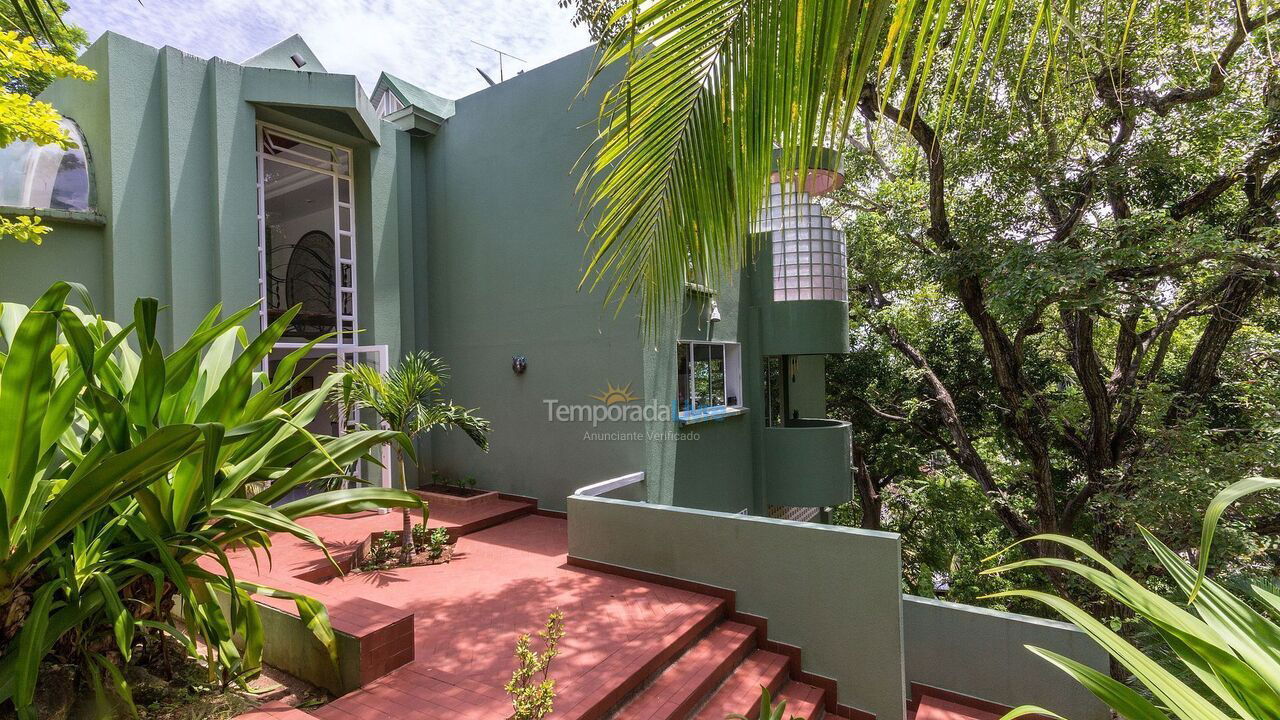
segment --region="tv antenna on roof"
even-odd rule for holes
[[[497,53],[499,61],[499,82],[505,81],[504,62],[504,58],[510,58],[525,64],[527,61],[501,50],[473,40],[469,40],[474,44]],[[477,70],[485,79],[490,85],[494,84],[487,74],[477,68]]]

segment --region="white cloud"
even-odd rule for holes
[[[590,42],[584,29],[571,27],[569,11],[557,7],[555,0],[243,0],[144,0],[73,0],[68,20],[85,28],[92,40],[108,29],[155,46],[169,45],[200,57],[216,56],[240,62],[296,32],[303,36],[329,71],[356,74],[369,91],[380,71],[385,70],[443,96],[457,98],[486,86],[474,69],[479,66],[497,80],[498,64],[496,53],[473,44],[472,40],[505,50],[527,62],[507,61],[506,72],[535,67],[584,47]]]

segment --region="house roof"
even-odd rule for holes
[[[326,68],[300,35],[294,34],[241,63],[245,66],[260,67],[275,69],[296,70],[300,69],[311,72],[327,72]],[[291,59],[295,53],[305,60],[304,68],[298,68]]]
[[[411,105],[438,117],[443,120],[454,115],[454,101],[437,95],[384,71],[380,75],[370,98],[377,98],[380,92],[387,89],[395,93],[406,106]]]

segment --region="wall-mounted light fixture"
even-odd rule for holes
[[[524,373],[527,368],[527,360],[525,356],[512,356],[512,369],[515,374],[520,375]]]
[[[717,301],[713,298],[710,303],[710,310],[709,321],[714,323],[721,321],[721,316]]]

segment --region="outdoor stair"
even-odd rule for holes
[[[827,698],[825,690],[792,678],[798,668],[789,656],[760,649],[761,633],[757,627],[724,618],[686,647],[667,664],[657,670],[604,716],[610,720],[723,720],[730,713],[740,713],[754,719],[759,716],[760,687],[768,687],[776,702],[786,699],[788,715],[814,720],[824,718]]]
[[[824,691],[814,686],[797,681],[789,681],[774,698],[774,703],[786,701],[786,716],[804,717],[808,720],[820,720],[825,715],[824,698]]]
[[[612,716],[617,720],[674,720],[687,717],[691,710],[724,680],[754,647],[756,631],[753,627],[733,622],[723,622],[714,628],[663,670],[645,687],[620,707]]]
[[[725,716],[732,713],[740,713],[752,718],[759,717],[760,688],[767,687],[773,694],[787,681],[790,662],[788,656],[757,649],[740,664],[699,710],[695,716],[696,720],[724,720]]]

